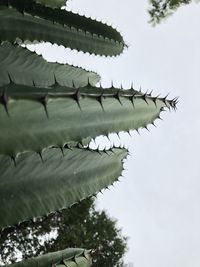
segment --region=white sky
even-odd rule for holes
[[[147,12],[148,2],[144,0],[133,1],[129,0],[124,1],[108,0],[74,0],[69,2],[69,6],[72,10],[113,23],[123,34],[130,47],[124,54],[115,59],[98,58],[67,51],[62,48],[58,49],[55,45],[55,51],[58,61],[76,63],[97,70],[102,76],[103,85],[108,86],[113,79],[115,85],[122,83],[124,87],[129,86],[132,82],[137,90],[141,86],[144,91],[153,89],[156,96],[160,92],[164,97],[169,91],[171,97],[180,96],[180,101],[177,112],[163,114],[164,122],[157,121],[158,129],[150,127],[150,133],[144,130],[141,131],[141,136],[134,134],[131,140],[127,135],[122,137],[121,143],[125,143],[130,149],[132,156],[127,160],[123,181],[99,197],[98,206],[108,211],[110,216],[118,219],[118,225],[123,228],[123,234],[128,235],[130,249],[126,257],[126,262],[133,262],[135,267],[200,267],[200,167],[199,163],[200,145],[200,122],[199,118],[200,112],[200,74],[200,33],[199,29],[200,23],[200,5],[192,4],[182,8],[165,22],[154,28],[149,25]],[[48,57],[48,48],[44,56]]]

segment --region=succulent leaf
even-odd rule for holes
[[[14,157],[19,153],[26,151],[30,151],[41,152],[44,148],[56,145],[62,148],[65,144],[72,145],[80,143],[84,140],[93,138],[99,135],[107,135],[114,132],[127,131],[145,127],[159,117],[160,113],[164,107],[175,107],[175,101],[170,101],[165,98],[156,98],[143,94],[132,89],[131,90],[113,89],[115,88],[105,89],[93,87],[89,84],[81,88],[72,88],[56,85],[49,88],[39,88],[32,86],[15,85],[13,83],[5,87],[0,87],[0,123],[1,127],[0,136],[0,154],[5,154]]]
[[[34,14],[24,12],[23,5],[21,13],[18,8],[10,7],[8,8],[3,1],[0,5],[0,41],[9,41],[13,43],[18,42],[18,43],[27,41],[34,42],[40,42],[44,41],[61,45],[80,51],[101,55],[112,56],[120,54],[124,50],[124,45],[123,41],[118,41],[121,36],[118,32],[111,27],[84,17],[62,10],[56,9],[56,10],[45,7],[35,8],[36,3],[31,6],[33,10]],[[106,36],[103,32],[108,33]],[[115,39],[117,35],[119,39]],[[39,14],[42,17],[38,17]]]
[[[86,85],[89,79],[91,84],[95,85],[100,79],[99,75],[93,72],[87,71],[81,68],[76,67],[66,64],[50,63],[45,60],[40,56],[24,48],[9,43],[5,43],[0,46],[0,86],[4,86],[12,83],[24,85],[33,85],[40,87],[47,87],[55,84],[55,79],[58,84],[72,87],[74,85],[82,87]]]
[[[4,265],[4,267],[53,267],[51,266],[60,267],[58,266],[67,267],[72,266],[71,263],[74,263],[76,267],[90,267],[92,264],[92,260],[90,255],[90,251],[82,249],[76,248],[70,248],[64,250],[50,253],[37,257],[29,259],[23,261],[8,265]]]
[[[119,32],[112,27],[104,23],[76,14],[65,10],[48,8],[44,6],[39,4],[35,4],[32,0],[22,0],[18,1],[14,0],[2,0],[6,2],[4,5],[8,5],[13,7],[22,13],[27,13],[33,15],[31,16],[36,16],[49,21],[63,25],[68,25],[69,27],[73,27],[77,29],[77,30],[81,30],[92,34],[101,35],[102,37],[110,39],[123,43],[123,38]]]
[[[62,154],[59,148],[46,149],[41,155],[30,152],[24,153],[15,159],[15,165],[8,156],[4,156],[0,155],[0,167],[1,171],[0,176],[0,227],[7,227],[35,217],[39,217],[63,208],[69,207],[75,203],[80,201],[85,198],[98,192],[102,189],[110,185],[117,180],[123,170],[122,161],[127,155],[127,150],[123,149],[112,149],[106,153],[88,149],[76,148],[71,149],[64,148]]]

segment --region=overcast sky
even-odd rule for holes
[[[166,113],[162,116],[165,121],[157,121],[157,129],[150,126],[150,133],[143,129],[140,136],[134,133],[132,139],[125,135],[120,141],[129,147],[131,154],[126,164],[126,170],[120,183],[110,190],[99,196],[98,205],[101,209],[106,209],[111,217],[117,218],[119,227],[121,227],[124,235],[129,236],[129,251],[126,256],[126,262],[133,262],[135,267],[200,267],[200,165],[199,161],[200,147],[200,87],[200,4],[191,4],[179,10],[165,22],[154,28],[146,22],[149,20],[147,12],[148,0],[142,0],[135,1],[129,0],[123,1],[109,0],[74,0],[69,2],[69,9],[112,23],[123,33],[125,40],[129,45],[129,49],[115,59],[109,59],[79,54],[54,46],[57,61],[76,63],[93,69],[101,73],[103,85],[108,86],[113,79],[115,86],[122,84],[125,88],[133,82],[135,89],[142,88],[144,92],[153,89],[156,96],[159,92],[163,96],[170,92],[170,97],[180,96],[180,101],[177,112]],[[47,58],[50,50],[46,49],[43,55]],[[116,139],[116,145],[120,142]]]

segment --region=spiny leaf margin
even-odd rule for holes
[[[65,144],[74,145],[81,143],[86,139],[94,138],[100,135],[107,135],[111,133],[123,131],[135,130],[146,127],[151,123],[153,124],[155,119],[160,118],[160,114],[165,107],[170,108],[175,108],[176,100],[168,100],[165,98],[153,97],[147,94],[143,94],[132,89],[126,90],[111,88],[106,89],[93,87],[89,84],[81,88],[76,88],[62,87],[55,82],[54,86],[50,88],[42,88],[21,86],[12,84],[6,87],[0,87],[0,122],[2,127],[0,134],[0,153],[10,155],[13,159],[19,154],[25,151],[34,151],[40,153],[44,148],[53,146],[64,147]]]
[[[124,43],[123,38],[119,32],[111,26],[104,23],[87,17],[83,15],[76,14],[65,10],[49,8],[39,4],[35,4],[32,0],[3,0],[5,2],[1,2],[0,5],[4,5],[13,7],[17,9],[21,14],[27,13],[35,17],[36,16],[49,21],[63,25],[67,25],[74,28],[78,31],[80,30],[106,38],[120,43]]]
[[[53,44],[55,43],[79,51],[88,52],[95,55],[115,56],[121,54],[124,48],[124,43],[119,42],[102,36],[97,34],[91,33],[82,29],[78,29],[73,27],[69,25],[63,25],[37,17],[34,17],[29,14],[25,13],[23,14],[14,8],[8,8],[5,6],[0,7],[0,22],[1,26],[0,31],[0,42],[4,41],[8,41],[12,43],[26,43],[35,42],[33,43],[42,42],[49,42]],[[13,24],[15,26],[13,29]]]
[[[86,70],[82,68],[73,66],[66,64],[52,63],[48,62],[40,56],[35,53],[28,50],[22,47],[6,42],[0,45],[0,86],[4,86],[8,85],[12,83],[23,85],[34,85],[40,87],[49,87],[55,84],[55,78],[58,84],[72,87],[73,85],[81,87],[87,85],[89,79],[91,84],[95,85],[100,79],[99,75],[91,71]]]
[[[30,152],[21,154],[16,160],[14,165],[9,157],[0,155],[0,167],[1,171],[0,178],[0,227],[3,228],[20,223],[24,221],[46,215],[50,213],[70,206],[96,193],[110,185],[118,179],[123,169],[123,161],[127,154],[127,150],[115,148],[107,151],[92,150],[88,147],[86,148],[61,149],[55,148],[47,149],[40,154]]]

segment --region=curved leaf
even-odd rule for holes
[[[74,84],[77,86],[85,86],[89,80],[91,84],[95,85],[100,79],[99,75],[93,72],[87,71],[81,68],[76,67],[66,64],[50,63],[45,60],[40,56],[28,50],[18,46],[13,45],[9,43],[5,43],[0,46],[0,86],[8,85],[12,80],[15,84],[28,85],[34,85],[46,87],[53,85],[55,83],[55,79],[60,85],[71,86]]]
[[[145,127],[159,117],[160,113],[164,107],[175,107],[176,100],[169,101],[165,98],[156,98],[133,90],[108,89],[96,88],[89,85],[80,89],[66,87],[62,87],[56,84],[51,88],[41,88],[10,84],[9,86],[0,88],[0,123],[1,127],[0,136],[0,153],[9,155],[14,157],[19,153],[25,151],[32,151],[41,152],[43,148],[55,145],[62,147],[67,143],[73,145],[80,142],[86,138],[93,138],[99,135],[107,135],[110,133],[123,131],[136,130],[141,127]]]
[[[74,248],[70,248],[61,251],[50,253],[37,257],[29,259],[23,261],[8,265],[4,265],[4,267],[53,267],[51,266],[59,267],[57,266],[69,267],[71,263],[75,264],[76,267],[90,267],[92,264],[92,260],[90,255],[90,251],[84,250],[85,249]]]
[[[41,155],[29,152],[22,154],[16,159],[14,165],[9,157],[0,155],[0,227],[5,227],[16,224],[25,220],[44,215],[57,210],[68,207],[85,198],[96,193],[115,182],[121,174],[122,170],[122,161],[127,155],[126,149],[114,149],[111,151],[95,151],[88,149],[73,148],[72,150],[66,148],[62,150],[55,148],[45,150]]]
[[[120,33],[112,27],[106,24],[81,15],[66,11],[66,10],[48,8],[44,6],[39,4],[35,4],[32,0],[22,0],[18,1],[14,0],[2,0],[7,3],[0,3],[0,5],[8,5],[8,4],[15,8],[22,13],[28,13],[32,15],[32,16],[36,16],[52,22],[57,23],[62,25],[66,25],[70,27],[74,27],[75,29],[85,31],[83,32],[88,32],[92,34],[101,35],[102,37],[111,39],[119,42],[124,43],[123,39]]]
[[[77,28],[67,24],[63,25],[38,17],[34,17],[29,14],[25,13],[24,14],[18,11],[14,8],[8,8],[4,6],[0,8],[0,41],[9,41],[13,43],[18,42],[24,42],[27,40],[33,42],[40,42],[44,41],[52,43],[56,43],[76,50],[96,54],[110,56],[118,55],[122,52],[124,48],[124,44],[109,38]]]

